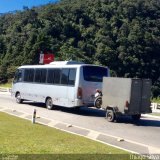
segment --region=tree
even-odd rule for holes
[[[153,96],[159,96],[160,94],[159,86],[160,50],[160,11],[160,4],[159,0],[151,0],[149,1],[143,0],[82,0],[62,0],[55,4],[50,4],[40,7],[31,9],[27,8],[20,12],[16,12],[13,14],[7,14],[0,16],[0,57],[1,77],[5,79],[10,78],[15,67],[24,64],[38,64],[40,51],[50,51],[54,53],[57,59],[66,60],[70,60],[70,59],[82,61],[88,63],[92,63],[100,65],[108,66],[116,76],[125,77],[151,78],[153,83]]]

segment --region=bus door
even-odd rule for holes
[[[16,71],[12,86],[12,95],[16,94],[16,92],[21,92],[21,91],[23,88],[22,84],[23,86],[23,84],[19,82],[23,82],[22,81],[23,74],[22,76],[23,72],[22,69],[17,69],[17,71]]]
[[[75,98],[75,86],[76,72],[76,68],[63,68],[62,70],[61,85],[64,85],[63,89],[65,89],[62,91],[66,93],[66,98],[67,102],[66,106],[70,107],[74,106]]]

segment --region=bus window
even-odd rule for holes
[[[76,71],[76,69],[70,69],[69,76],[68,85],[75,85]]]
[[[41,71],[40,69],[36,69],[35,72],[35,78],[34,82],[39,82],[40,84]]]
[[[24,74],[24,81],[27,82],[33,82],[34,76],[34,69],[25,69]]]
[[[22,81],[22,70],[17,70],[15,74],[14,80],[13,83],[20,82]]]
[[[47,70],[45,69],[41,69],[41,78],[40,82],[43,83],[47,82],[46,81],[46,76]]]
[[[48,69],[47,82],[47,83],[52,84],[54,83],[54,69]]]
[[[61,69],[55,69],[54,73],[55,71],[54,76],[55,76],[54,79],[54,84],[60,84],[61,73]]]
[[[34,82],[41,83],[45,83],[46,81],[46,76],[47,70],[45,69],[36,69],[35,72],[35,78]]]
[[[100,67],[96,66],[84,66],[83,68],[83,72],[84,80],[88,81],[97,82],[102,82],[103,80],[104,75],[105,77],[108,76],[108,72],[107,68]]]
[[[65,68],[63,69],[62,69],[61,82],[61,84],[66,85],[68,85],[68,79],[69,69]]]

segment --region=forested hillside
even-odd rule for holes
[[[38,64],[40,51],[51,51],[55,54],[56,59],[67,60],[73,59],[90,63],[99,64],[107,66],[111,69],[114,76],[126,77],[151,78],[153,82],[153,94],[155,98],[160,95],[160,0],[62,0],[56,4],[50,4],[41,7],[29,9],[26,7],[23,11],[10,14],[0,15],[0,81],[3,81],[9,78],[12,78],[16,67],[26,64]]]

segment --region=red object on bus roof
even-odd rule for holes
[[[49,63],[54,61],[54,54],[47,54],[43,53],[45,54],[40,54],[40,62],[38,63],[45,64],[49,64]]]

